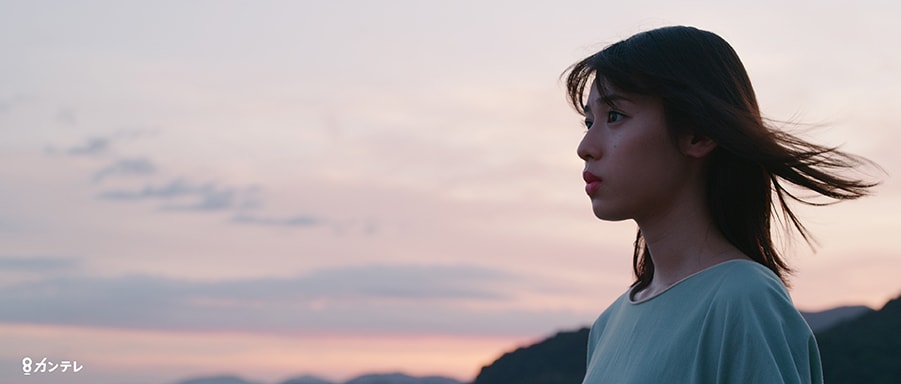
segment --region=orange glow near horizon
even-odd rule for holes
[[[254,380],[274,382],[298,375],[311,374],[334,380],[346,380],[361,374],[399,372],[415,375],[443,375],[466,381],[475,377],[482,366],[489,364],[503,354],[527,343],[528,338],[431,335],[421,336],[349,336],[335,335],[281,336],[229,333],[198,333],[109,329],[57,326],[1,324],[0,338],[8,342],[0,359],[17,361],[26,356],[76,360],[93,371],[125,377],[138,372],[160,372],[155,376],[138,376],[144,380],[175,381],[192,377],[231,374]]]

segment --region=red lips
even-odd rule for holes
[[[600,187],[602,180],[601,178],[587,171],[583,172],[583,178],[586,183],[586,193],[590,195],[594,194]]]

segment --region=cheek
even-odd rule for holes
[[[616,168],[629,173],[629,177],[636,178],[635,182],[649,187],[664,180],[679,176],[678,168],[682,161],[682,157],[675,146],[667,136],[648,135],[625,138],[611,144],[610,151],[617,156]]]

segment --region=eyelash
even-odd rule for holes
[[[615,122],[620,120],[625,117],[625,115],[617,111],[609,111],[607,115],[608,115],[607,121],[610,122]],[[611,116],[614,115],[614,114],[620,117],[617,119],[611,119]]]
[[[607,114],[607,123],[611,123],[619,121],[626,116],[620,112],[611,110]],[[593,124],[593,121],[586,119],[584,122],[585,125],[589,130]],[[617,118],[613,118],[611,117],[615,115],[619,117]]]

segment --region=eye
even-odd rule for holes
[[[587,129],[590,129],[593,123],[593,121],[586,119],[584,122],[585,125]]]
[[[607,122],[609,123],[616,122],[620,120],[626,116],[621,113],[616,111],[609,111],[607,115]]]

